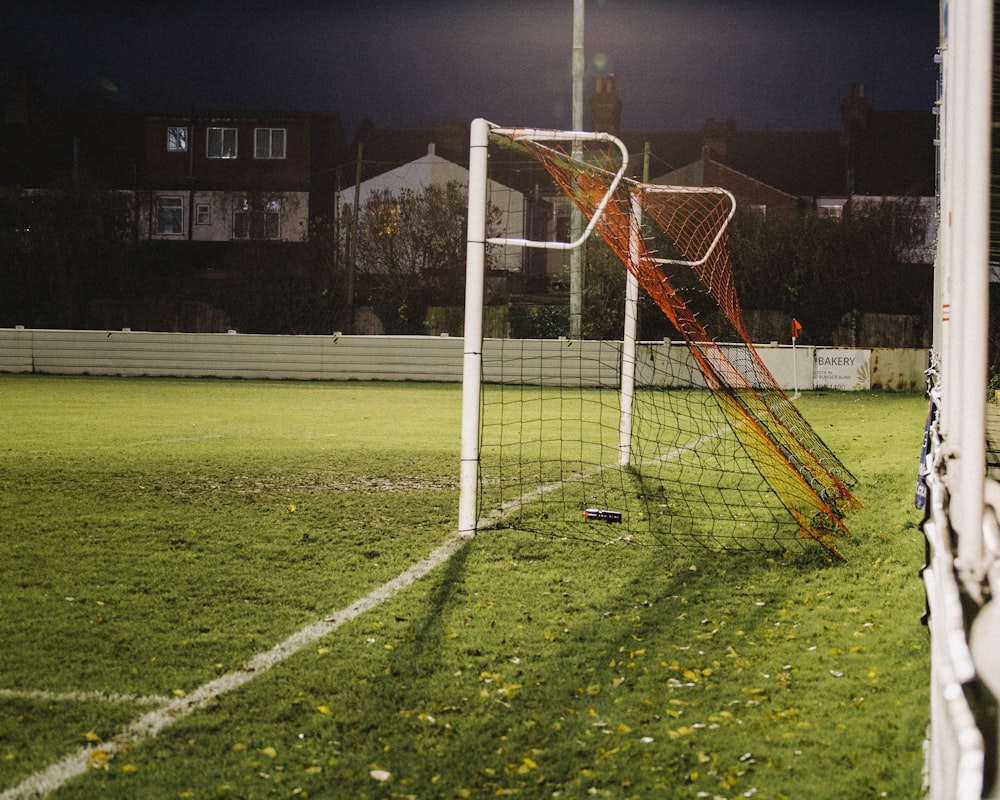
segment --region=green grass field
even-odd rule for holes
[[[919,798],[928,697],[928,639],[921,624],[923,542],[912,500],[926,404],[920,396],[812,393],[798,401],[805,416],[859,479],[857,494],[866,507],[847,519],[853,535],[841,545],[846,565],[818,553],[792,556],[681,554],[662,547],[600,546],[509,530],[485,531],[422,579],[362,608],[357,603],[450,540],[456,528],[460,386],[452,385],[75,378],[1,375],[0,510],[3,549],[0,565],[0,799],[47,791],[64,798],[445,798],[484,797]],[[258,660],[294,640],[295,653]]]

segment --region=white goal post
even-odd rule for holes
[[[930,720],[926,753],[927,797],[931,800],[1000,799],[1000,726],[996,714],[1000,689],[1000,485],[985,475],[987,362],[988,358],[990,200],[994,13],[992,0],[941,0],[941,47],[939,192],[940,218],[935,274],[934,349],[940,364],[937,384],[931,389],[933,415],[929,418],[929,467],[922,473],[928,489],[928,511],[922,527],[927,542],[928,560],[922,574],[926,588],[930,637]]]
[[[623,178],[628,165],[628,152],[622,140],[607,133],[573,132],[528,128],[503,128],[478,117],[471,125],[470,144],[467,252],[463,355],[463,375],[459,520],[459,534],[473,537],[478,527],[478,486],[480,462],[479,443],[482,362],[483,356],[483,318],[486,254],[486,244],[509,245],[559,250],[569,250],[582,246],[593,231],[614,191]],[[487,171],[489,138],[491,131],[503,134],[516,134],[538,141],[594,141],[611,142],[620,150],[622,161],[608,191],[581,236],[571,242],[543,241],[509,238],[487,238]],[[628,296],[638,298],[638,285]],[[633,354],[635,330],[632,326],[632,348]]]
[[[472,536],[480,524],[478,508],[480,468],[481,386],[483,363],[483,312],[487,245],[567,251],[582,247],[601,222],[612,201],[615,214],[627,218],[628,245],[626,257],[630,265],[625,271],[625,302],[620,361],[619,391],[618,467],[629,467],[632,457],[633,402],[635,386],[639,281],[633,269],[643,260],[662,266],[680,265],[698,269],[713,255],[734,215],[736,203],[731,193],[721,188],[655,185],[635,182],[625,177],[630,158],[625,144],[610,133],[499,126],[479,118],[472,123],[470,142],[466,295],[464,331],[459,530],[463,535]],[[570,241],[561,241],[487,237],[488,150],[491,134],[523,142],[555,155],[554,143],[572,143],[573,160],[583,165],[582,144],[590,141],[618,155],[610,162],[618,166],[589,165],[602,174],[606,187],[590,213],[589,223],[580,235]],[[643,241],[644,204],[667,195],[676,197],[715,196],[724,198],[728,210],[712,225],[713,236],[699,247],[697,254],[688,254],[687,258],[652,258]]]

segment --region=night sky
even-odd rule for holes
[[[8,0],[0,5],[0,63],[5,68],[30,66],[40,78],[52,106],[61,108],[169,111],[339,112],[349,136],[364,117],[385,128],[419,127],[482,116],[500,124],[545,127],[570,127],[573,0],[443,0],[436,2],[305,0],[263,3],[229,0],[117,0]],[[740,130],[838,130],[839,105],[850,83],[862,83],[877,110],[927,110],[934,103],[937,72],[933,59],[938,42],[938,0],[586,0],[586,98],[592,90],[595,76],[614,73],[624,105],[621,125],[625,131],[697,130],[708,117],[735,120]]]

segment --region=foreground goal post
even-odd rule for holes
[[[580,236],[575,240],[566,242],[505,238],[492,239],[491,243],[556,250],[570,250],[582,246],[591,234],[627,167],[628,153],[623,143],[609,134],[585,132],[568,133],[538,129],[502,129],[484,119],[478,117],[471,125],[465,313],[464,326],[459,533],[472,537],[478,526],[480,391],[482,374],[483,314],[486,259],[487,168],[490,133],[513,133],[517,131],[541,141],[550,140],[585,139],[615,142],[622,156],[621,166],[596,213]]]
[[[854,479],[796,410],[751,345],[736,295],[725,234],[736,208],[732,194],[715,187],[658,186],[624,178],[629,156],[622,142],[607,134],[500,127],[477,119],[470,144],[470,221],[464,368],[460,529],[467,536],[484,525],[501,524],[566,538],[609,539],[713,549],[788,549],[817,542],[838,557],[835,540],[847,532],[840,517],[857,504],[848,487]],[[483,340],[483,275],[486,245],[561,250],[579,247],[594,233],[627,270],[625,328],[619,341]],[[486,237],[480,218],[486,206],[484,166],[491,141],[542,167],[549,180],[588,218],[587,230],[573,242]],[[637,343],[635,306],[641,286],[681,336],[682,342]],[[589,524],[593,521],[621,523],[614,531]],[[483,452],[489,452],[491,472],[483,475]]]
[[[931,401],[922,475],[926,489],[926,517],[922,525],[927,544],[927,563],[922,573],[927,596],[927,622],[930,634],[930,721],[926,751],[927,797],[931,800],[997,800],[1000,796],[1000,540],[1000,482],[986,474],[986,459],[991,203],[991,137],[995,137],[990,98],[995,98],[994,7],[992,0],[944,0],[941,5],[941,64],[939,188],[940,219],[935,268],[935,364],[929,372]]]

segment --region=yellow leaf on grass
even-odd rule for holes
[[[331,714],[331,709],[327,706],[321,705],[316,708],[318,713],[325,714]]]
[[[276,748],[269,746],[264,748],[260,752],[264,755],[270,758],[275,758],[277,755]]]
[[[84,734],[84,737],[87,742],[94,743],[98,743],[103,741],[101,737],[92,729]]]

